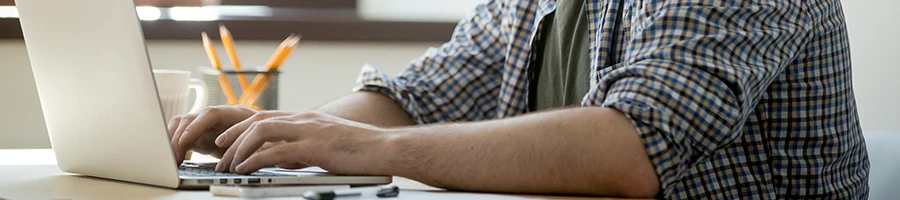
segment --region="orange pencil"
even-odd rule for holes
[[[281,57],[285,55],[285,53],[288,49],[289,46],[296,41],[299,41],[299,36],[295,34],[292,34],[282,42],[267,62],[265,66],[264,65],[264,70],[269,71],[275,69],[277,69],[278,61]]]
[[[264,74],[258,74],[250,85],[249,89],[244,92],[238,101],[239,104],[249,107],[253,108],[256,104],[249,104],[249,100],[250,96],[254,96],[255,90],[261,83],[265,79],[266,79]],[[291,41],[295,34],[292,34],[281,43],[279,45],[276,50],[267,62],[263,70],[267,71],[272,68],[270,68],[271,63],[275,61],[283,52],[287,44]]]
[[[224,25],[220,25],[220,35],[227,54],[229,57],[236,71],[241,71],[242,67],[236,53],[234,41],[232,36],[230,32]],[[239,81],[242,91],[246,91],[249,85],[244,75],[242,74],[238,74],[237,77]]]
[[[301,37],[293,34],[281,43],[265,66],[265,71],[270,72],[277,71],[299,42],[300,38]],[[246,106],[251,107],[255,106],[257,101],[268,85],[272,77],[267,74],[261,74],[256,77],[250,87],[249,91],[240,97],[239,103]]]
[[[201,33],[203,44],[210,62],[213,66],[215,68],[221,72],[221,65],[218,59],[213,46],[206,32]],[[235,105],[237,102],[234,94],[224,74],[220,74],[218,78],[219,78],[219,82],[227,99],[227,103],[230,105]]]
[[[256,101],[264,90],[268,83],[271,77],[266,74],[259,74],[254,80],[250,87],[250,90],[240,97],[239,103],[246,106],[251,107],[255,106]],[[283,61],[286,54],[291,44],[299,40],[300,39],[293,34],[281,43],[268,61],[264,68],[265,71],[277,70],[278,66]]]
[[[291,53],[296,47],[300,40],[300,36],[296,36],[295,38],[291,40],[283,52],[272,64],[268,71],[277,71],[281,67],[284,62],[291,54]],[[248,97],[247,102],[251,105],[255,105],[259,98],[266,88],[270,82],[274,77],[268,74],[265,74],[263,79],[260,85],[253,89],[252,95]]]

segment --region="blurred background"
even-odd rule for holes
[[[199,67],[210,66],[200,40],[200,31],[207,31],[218,41],[218,24],[224,24],[230,29],[236,41],[236,49],[244,68],[262,66],[278,45],[289,33],[301,33],[303,37],[299,46],[281,69],[278,103],[281,110],[296,110],[317,106],[349,92],[353,85],[361,66],[367,63],[394,75],[408,66],[410,60],[422,54],[427,48],[438,46],[448,39],[456,23],[483,0],[207,0],[139,0],[137,9],[142,24],[152,65],[158,69],[172,69],[191,70],[196,78],[200,75]],[[843,1],[851,41],[854,83],[863,131],[900,131],[900,125],[897,121],[900,110],[900,79],[894,77],[900,72],[900,65],[894,60],[898,55],[900,28],[891,20],[900,19],[900,12],[895,11],[900,2],[887,0]],[[50,148],[49,142],[13,0],[0,0],[0,94],[4,98],[0,104],[0,149],[17,148]],[[220,60],[225,68],[231,67],[220,42],[216,42]]]

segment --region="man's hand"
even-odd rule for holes
[[[186,152],[190,150],[220,158],[222,157],[232,142],[253,123],[259,121],[270,118],[297,114],[297,112],[266,111],[258,112],[242,106],[217,106],[208,108],[199,113],[177,116],[170,120],[168,129],[176,156],[177,163],[181,163]],[[374,92],[355,92],[317,108],[317,111],[341,118],[382,127],[392,127],[410,125],[414,124],[407,114],[390,98]],[[215,140],[226,130],[236,125],[232,138],[222,137],[228,141],[226,145],[216,145]],[[299,163],[278,164],[281,168],[301,168],[307,165]],[[266,143],[260,150],[281,144],[279,143]]]
[[[257,121],[246,120],[230,128],[215,141],[220,148],[230,146],[215,169],[219,171],[229,171],[246,174],[268,166],[274,166],[294,168],[309,166],[318,166],[333,173],[344,174],[371,174],[384,165],[382,160],[376,154],[383,152],[388,135],[385,129],[337,117],[317,111],[304,111],[289,116],[275,117]],[[267,142],[283,142],[273,145],[269,148],[261,148]]]
[[[217,106],[210,107],[198,113],[176,116],[171,119],[168,125],[168,131],[172,140],[171,142],[176,156],[177,163],[181,163],[187,151],[192,150],[200,153],[212,155],[216,157],[221,157],[227,149],[227,146],[223,147],[218,146],[213,142],[218,136],[233,125],[243,121],[257,121],[272,117],[288,115],[288,113],[282,112],[257,112],[251,109],[241,106]]]

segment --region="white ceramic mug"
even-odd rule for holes
[[[177,70],[164,70],[154,69],[153,71],[159,96],[161,101],[165,117],[168,122],[172,117],[183,114],[198,112],[207,106],[208,93],[209,89],[205,83],[198,79],[191,79],[191,71]],[[193,104],[189,110],[186,109],[187,104],[191,88],[196,92],[196,97]]]

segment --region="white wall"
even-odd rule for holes
[[[900,17],[900,13],[894,10],[900,6],[898,1],[875,0],[871,1],[843,1],[851,41],[854,82],[862,126],[865,131],[890,130],[900,132],[900,117],[900,66],[896,60],[900,55],[900,38],[900,27],[896,22]],[[414,57],[421,54],[427,47],[439,45],[439,43],[349,43],[327,42],[303,42],[282,69],[285,73],[281,83],[281,108],[293,110],[315,106],[348,92],[352,86],[360,66],[368,62],[391,73],[399,72]],[[40,109],[24,46],[21,41],[0,40],[0,112],[0,148],[34,148],[49,147]],[[199,41],[150,41],[148,46],[153,64],[158,68],[181,69],[191,70],[198,66],[208,65]],[[277,41],[261,42],[238,41],[239,53],[245,65],[261,64],[269,57]]]
[[[900,13],[895,9],[900,8],[900,1],[886,0],[852,0],[843,2],[850,37],[854,84],[862,127],[865,131],[884,130],[900,132],[900,59],[900,21]]]

